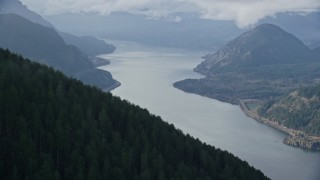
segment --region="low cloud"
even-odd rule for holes
[[[150,18],[162,18],[168,17],[170,18],[175,17],[174,21],[181,22],[181,17],[176,17],[173,13],[182,12],[191,12],[199,14],[200,18],[219,20],[233,20],[240,27],[244,27],[249,26],[255,23],[259,20],[267,16],[272,16],[280,12],[291,12],[306,13],[316,11],[320,11],[320,0],[62,0],[20,0],[31,9],[43,15],[54,15],[68,12],[77,13],[89,13],[109,14],[113,12],[127,12],[137,14],[144,14]]]

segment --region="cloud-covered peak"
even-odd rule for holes
[[[178,22],[181,21],[180,17],[176,17],[172,19],[172,14],[180,12],[191,12],[199,14],[199,17],[208,19],[229,20],[234,20],[239,27],[245,27],[254,24],[259,20],[267,16],[272,16],[280,12],[293,12],[306,13],[314,11],[320,11],[320,0],[65,0],[61,1],[55,0],[20,0],[31,9],[43,15],[51,15],[69,12],[76,13],[87,13],[85,12],[104,14],[109,14],[113,12],[127,12],[137,14],[144,14],[151,18],[159,18],[168,17],[172,20]]]

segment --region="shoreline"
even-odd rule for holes
[[[259,116],[258,113],[253,111],[249,110],[245,104],[246,100],[248,102],[259,101],[257,100],[247,100],[235,99],[231,97],[227,96],[223,96],[211,95],[212,96],[198,94],[198,95],[219,101],[231,104],[240,106],[241,111],[248,117],[249,117],[255,120],[268,126],[276,129],[288,135],[289,136],[282,141],[284,144],[300,148],[311,151],[319,151],[320,153],[320,136],[313,136],[306,134],[305,133],[301,131],[288,128],[274,121],[272,121],[266,118]],[[182,88],[177,87],[174,85],[175,88],[184,91],[182,92],[197,94],[197,93],[190,92],[186,91]]]
[[[240,108],[245,115],[259,122],[269,126],[285,133],[289,136],[282,141],[283,143],[288,145],[305,149],[310,150],[320,151],[320,137],[318,136],[311,136],[307,134],[306,134],[302,131],[291,129],[279,124],[279,123],[275,122],[263,117],[259,116],[257,112],[248,109],[246,105],[244,100],[239,100],[239,104]]]
[[[111,63],[111,61],[105,58],[103,58],[98,56],[94,56],[96,57],[91,57],[91,61],[95,67],[95,68],[108,72],[112,75],[112,73],[108,71],[107,70],[101,69],[98,67],[110,65]],[[111,85],[110,86],[103,89],[104,92],[110,92],[115,89],[121,86],[121,84],[118,80],[114,79],[115,82]],[[113,79],[113,76],[112,77]]]
[[[283,126],[277,123],[278,122],[270,121],[270,120],[260,116],[256,113],[253,112],[248,109],[243,100],[239,100],[239,104],[240,108],[245,115],[252,118],[257,121],[274,128],[279,130],[289,135],[294,135],[298,132],[296,130],[290,129]]]

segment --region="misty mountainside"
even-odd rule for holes
[[[83,37],[71,34],[61,32],[57,30],[56,30],[67,44],[75,46],[78,48],[82,51],[90,56],[94,56],[102,54],[112,53],[115,49],[113,45],[105,43],[104,41],[90,36]],[[16,14],[27,19],[32,22],[39,24],[43,26],[48,27],[55,29],[53,25],[38,14],[30,10],[25,6],[18,0],[1,0],[0,3],[0,14]]]
[[[139,42],[147,45],[173,47],[177,47],[191,49],[216,49],[224,44],[244,31],[245,30],[240,29],[231,21],[214,21],[198,18],[197,14],[187,13],[177,13],[165,18],[155,19],[149,18],[143,15],[133,14],[122,12],[118,12],[107,15],[101,15],[92,13],[82,14],[75,14],[69,13],[50,16],[45,16],[48,20],[61,30],[65,32],[84,35],[92,35],[103,38],[110,39]]]
[[[266,99],[286,93],[293,89],[303,86],[314,84],[320,76],[320,58],[317,54],[317,49],[311,50],[300,40],[293,35],[272,24],[262,24],[253,29],[246,32],[228,43],[214,54],[210,54],[204,57],[205,61],[198,65],[194,70],[202,74],[206,75],[206,77],[198,80],[190,79],[178,82],[174,84],[176,87],[185,91],[195,93],[233,103],[238,103],[238,99]]]
[[[117,85],[119,83],[114,80],[109,72],[96,69],[89,59],[87,55],[74,46],[67,45],[64,41],[54,29],[31,22],[15,14],[0,14],[0,47],[9,49],[26,57],[36,61],[53,67],[63,72],[68,75],[84,81],[85,83],[98,86],[103,89],[108,89]]]
[[[199,49],[216,50],[222,47],[228,42],[247,30],[248,28],[242,29],[236,26],[233,21],[202,19],[199,14],[187,13],[178,13],[172,14],[168,17],[155,19],[149,18],[143,15],[124,13],[112,13],[109,15],[103,15],[91,13],[83,14],[74,14],[70,13],[48,16],[45,17],[57,27],[61,30],[71,33],[87,35],[94,35],[98,37],[140,42],[148,45],[169,46],[185,48]],[[308,14],[303,15],[295,13],[279,13],[272,17],[265,18],[259,21],[258,24],[271,23],[279,26],[285,30],[295,35],[311,48],[316,48],[320,41],[320,24],[319,20],[320,16],[320,12],[313,12]]]
[[[59,34],[64,40],[67,44],[76,46],[78,48],[83,52],[92,57],[102,54],[108,54],[114,52],[115,48],[116,49],[113,45],[105,43],[105,41],[89,36],[78,36],[62,32],[58,32]]]
[[[96,180],[105,179],[121,180],[126,179],[147,179],[164,180],[185,179],[189,180],[202,179],[262,180],[269,179],[260,171],[255,169],[246,162],[229,153],[203,143],[189,135],[184,134],[173,126],[165,122],[158,116],[152,115],[148,111],[94,87],[84,85],[79,81],[68,78],[61,73],[38,63],[32,62],[14,54],[7,50],[0,49],[0,168],[1,179],[36,179],[55,180],[92,179]]]
[[[0,3],[0,14],[16,14],[27,19],[32,22],[48,27],[54,28],[54,26],[49,22],[44,19],[38,14],[30,10],[25,6],[18,0],[1,0]]]
[[[315,85],[317,86],[312,86],[295,90],[284,96],[270,100],[264,103],[259,107],[258,111],[259,115],[267,118],[273,121],[275,121],[289,128],[302,131],[310,135],[320,135],[320,85]]]

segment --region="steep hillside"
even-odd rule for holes
[[[110,44],[108,44],[101,40],[97,39],[93,37],[82,37],[70,34],[64,33],[61,32],[60,35],[67,44],[75,46],[88,55],[93,56],[110,53],[114,51],[115,47]],[[53,25],[49,22],[47,21],[38,14],[30,10],[25,6],[18,0],[1,0],[0,3],[0,14],[16,14],[34,23],[36,23],[46,27],[49,27],[55,29]]]
[[[53,67],[64,72],[68,75],[83,80],[88,84],[95,85],[101,88],[106,89],[116,86],[117,82],[112,77],[110,73],[95,69],[91,62],[89,60],[88,56],[75,47],[67,45],[64,41],[54,29],[42,26],[31,22],[17,15],[11,14],[2,14],[0,17],[0,47],[9,49],[24,56],[39,62]]]
[[[310,135],[315,135],[320,136],[320,85],[301,89],[294,91],[287,95],[283,97],[271,100],[267,102],[260,107],[258,111],[259,115],[267,118],[273,121],[279,122],[281,124],[289,128],[302,131]]]
[[[268,101],[259,106],[255,111],[259,118],[259,119],[263,118],[269,122],[277,124],[277,127],[283,128],[289,132],[290,136],[284,140],[284,143],[294,146],[316,150],[320,150],[320,85],[316,85],[318,86],[313,86],[296,90],[282,97],[279,97]]]
[[[92,179],[96,180],[103,179],[153,179],[158,180],[169,179],[232,179],[259,180],[268,179],[259,171],[229,153],[204,144],[174,128],[174,126],[163,122],[160,117],[152,115],[147,111],[93,87],[84,86],[81,82],[67,78],[62,74],[51,69],[29,61],[4,50],[0,50],[0,165],[1,179],[44,179],[48,180],[67,179]]]
[[[205,61],[196,67],[195,71],[206,75],[206,78],[195,80],[189,79],[175,83],[174,86],[187,92],[196,93],[202,95],[237,104],[239,99],[267,99],[271,97],[281,95],[299,87],[307,86],[315,83],[320,76],[320,56],[317,55],[316,50],[311,50],[293,35],[272,24],[262,24],[231,41],[224,47],[215,53],[205,56]]]

